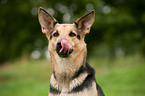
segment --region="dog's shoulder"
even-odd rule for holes
[[[73,89],[71,92],[76,93],[76,92],[80,92],[81,91],[85,89],[83,88],[87,88],[88,89],[91,85],[92,87],[92,82],[95,82],[95,71],[86,61],[85,66],[83,64],[80,68],[75,74],[72,78],[72,79],[77,78],[83,75],[85,75],[86,72],[87,74],[87,75],[85,79],[82,84],[79,85],[74,88]]]
[[[92,68],[86,61],[86,64],[88,71],[89,72],[91,77],[93,77],[95,81],[96,81],[95,79],[95,72],[94,68]],[[99,84],[97,84],[97,81],[96,83],[96,87],[98,94],[98,96],[105,96],[103,91]]]
[[[87,73],[88,71],[89,75],[94,76],[95,75],[95,71],[93,67],[90,66],[88,62],[86,62]]]
[[[101,87],[99,87],[101,86],[97,84],[98,96],[105,96],[103,91]]]

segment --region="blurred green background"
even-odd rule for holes
[[[96,77],[97,81],[102,87],[106,96],[145,96],[145,72],[144,74],[145,66],[145,4],[145,0],[22,0],[0,0],[0,65],[0,96],[47,96],[49,88],[49,81],[52,71],[50,61],[48,58],[50,58],[49,53],[47,50],[48,41],[44,34],[42,34],[37,15],[38,15],[38,8],[42,7],[45,9],[58,20],[59,23],[72,23],[78,18],[82,16],[92,10],[95,10],[96,15],[95,17],[95,21],[91,29],[90,34],[86,36],[85,40],[87,44],[88,48],[88,54],[87,59],[90,64],[96,69]]]

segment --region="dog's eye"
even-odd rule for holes
[[[58,31],[56,31],[53,35],[54,37],[58,37],[59,35]]]
[[[73,37],[77,35],[75,33],[71,31],[69,35],[71,37]]]

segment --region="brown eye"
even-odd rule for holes
[[[58,37],[59,35],[58,31],[56,31],[53,35],[54,37]]]
[[[73,37],[77,35],[75,33],[71,31],[69,35],[71,37]]]

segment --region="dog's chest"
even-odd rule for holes
[[[73,89],[83,84],[84,81],[87,76],[87,73],[85,73],[81,74],[78,78],[72,80],[69,84],[69,85],[66,83],[59,84],[54,77],[53,73],[51,79],[51,84],[54,88],[55,89],[60,90],[60,94],[51,93],[50,91],[49,96],[97,96],[96,82],[95,81],[91,82],[90,80],[89,84],[90,82],[90,86],[87,87],[80,91],[79,90],[77,91],[72,91]]]
[[[98,96],[97,93],[98,93],[96,89],[96,84],[97,83],[93,82],[91,87],[87,88],[86,88],[83,90],[79,92],[76,92],[72,93],[74,92],[70,93],[64,91],[66,90],[64,88],[63,91],[59,94],[53,94],[49,93],[49,96]]]

